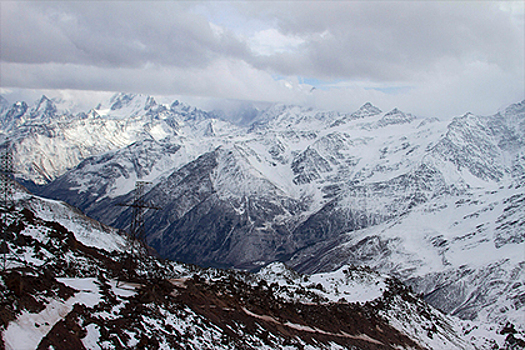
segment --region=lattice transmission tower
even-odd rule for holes
[[[145,203],[144,194],[145,186],[151,182],[143,181],[136,181],[135,186],[135,190],[133,203],[129,204],[121,203],[116,205],[129,207],[133,208],[132,220],[129,231],[130,241],[128,248],[129,257],[123,267],[130,272],[132,263],[131,258],[135,257],[140,260],[143,258],[141,252],[141,245],[145,243],[145,229],[144,216],[147,209],[159,210],[162,208]]]
[[[0,187],[1,203],[3,207],[3,212],[0,220],[1,238],[0,247],[2,254],[3,261],[2,262],[2,267],[5,272],[7,266],[7,255],[9,251],[8,240],[9,236],[8,221],[8,213],[12,205],[13,200],[14,184],[13,176],[14,172],[13,165],[13,156],[9,140],[1,146],[0,153]]]

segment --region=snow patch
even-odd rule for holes
[[[101,300],[98,285],[95,283],[96,279],[92,278],[58,278],[59,281],[79,291],[79,292],[65,301],[54,300],[50,300],[45,309],[38,313],[32,313],[25,311],[15,320],[9,323],[3,335],[6,347],[6,350],[34,350],[55,324],[67,316],[75,304],[79,303],[89,307],[97,305]]]

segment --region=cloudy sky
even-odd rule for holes
[[[11,1],[1,0],[0,6],[0,92],[6,97],[34,89],[52,94],[95,95],[101,91],[121,91],[157,95],[182,95],[193,101],[215,101],[221,98],[303,104],[325,109],[352,111],[369,101],[385,110],[395,107],[420,115],[446,117],[470,111],[479,114],[492,114],[500,108],[525,98],[524,2],[520,1],[256,1],[249,2],[235,1]]]

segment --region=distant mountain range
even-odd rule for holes
[[[8,137],[14,150],[19,180],[39,194],[65,201],[107,225],[128,231],[133,210],[116,204],[133,202],[135,180],[148,181],[144,200],[163,209],[145,213],[147,242],[165,258],[203,265],[254,270],[278,260],[304,273],[331,272],[348,265],[366,266],[399,279],[443,312],[485,324],[514,324],[524,329],[523,308],[525,301],[525,100],[490,116],[462,115],[447,121],[418,117],[396,109],[385,112],[369,103],[349,114],[283,105],[247,108],[234,115],[206,112],[177,101],[163,105],[144,95],[118,94],[91,110],[74,115],[45,96],[31,107],[22,102],[10,106],[2,101],[0,119],[3,139]]]

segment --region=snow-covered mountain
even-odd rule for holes
[[[24,102],[17,102],[10,107],[6,107],[0,114],[0,124],[2,128],[0,135],[2,139],[9,138],[15,150],[17,163],[16,167],[21,179],[41,185],[49,182],[76,166],[84,159],[110,151],[115,151],[145,139],[162,140],[169,136],[177,135],[186,121],[197,123],[207,119],[207,113],[175,101],[170,105],[157,103],[154,98],[146,96],[120,93],[90,110],[73,115],[68,108],[69,104],[65,101],[53,101],[44,96],[31,107]]]
[[[64,203],[38,197],[18,188],[9,207],[0,206],[2,221],[9,229],[3,240],[8,249],[0,275],[0,290],[2,309],[0,320],[0,348],[11,350],[42,349],[97,349],[108,348],[133,349],[335,349],[475,349],[475,345],[519,344],[521,335],[509,326],[491,332],[472,330],[472,325],[444,314],[428,305],[398,281],[369,269],[345,266],[334,272],[302,276],[279,262],[268,265],[255,274],[209,269],[160,260],[144,254],[128,256],[127,239],[117,231],[88,218]],[[472,331],[479,337],[473,344],[465,334]]]
[[[55,118],[56,133],[44,135],[46,146],[33,142],[34,133],[24,134],[24,128],[39,124],[29,117],[15,129],[4,128],[3,134],[13,140],[20,171],[28,179],[54,179],[39,174],[51,173],[48,163],[61,164],[56,179],[41,189],[42,194],[64,200],[104,223],[128,230],[133,209],[115,205],[133,202],[135,180],[149,180],[144,199],[162,210],[148,210],[145,215],[148,242],[164,257],[203,265],[254,269],[274,261],[283,261],[303,273],[323,273],[335,271],[347,265],[367,265],[384,274],[397,277],[444,312],[483,324],[513,324],[523,329],[525,217],[525,101],[512,105],[493,116],[476,116],[468,113],[448,121],[417,117],[397,109],[384,112],[368,102],[354,113],[344,114],[295,106],[275,105],[257,111],[239,126],[217,118],[218,113],[208,113],[178,103],[159,104],[148,96],[119,94],[88,113],[75,116]],[[85,137],[96,139],[105,147],[81,157],[74,147],[59,154],[42,152],[38,148],[78,143],[81,148]],[[39,154],[45,171],[41,173],[20,166],[33,163],[23,161]],[[89,126],[95,123],[113,125],[109,134]],[[2,121],[15,108],[17,104],[2,111]],[[76,138],[66,138],[66,130],[75,130]],[[61,161],[66,154],[71,163]]]

